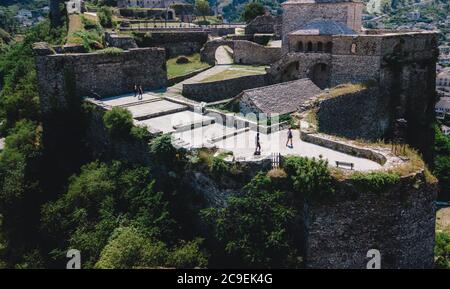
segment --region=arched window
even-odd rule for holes
[[[307,52],[312,52],[313,50],[313,45],[311,41],[310,40],[307,44]]]
[[[352,43],[351,48],[351,53],[354,54],[355,54],[357,50],[357,46],[356,43]]]
[[[303,42],[300,41],[298,44],[297,49],[298,52],[303,52],[304,48],[303,47]]]
[[[322,42],[318,42],[317,45],[317,50],[318,52],[322,52],[323,50],[323,43]]]
[[[331,41],[330,41],[326,43],[325,51],[328,53],[330,53],[332,51],[332,47],[333,45]]]

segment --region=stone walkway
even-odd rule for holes
[[[135,119],[135,124],[145,126],[150,132],[155,133],[159,132],[172,134],[174,146],[187,148],[214,147],[232,151],[236,159],[250,161],[268,157],[273,153],[279,153],[283,155],[296,155],[319,158],[321,156],[329,161],[332,167],[336,161],[353,162],[356,170],[366,171],[382,168],[378,163],[364,158],[359,158],[306,142],[301,141],[298,130],[293,130],[293,148],[287,147],[286,142],[287,130],[276,132],[269,135],[260,134],[260,140],[262,148],[260,156],[254,156],[256,132],[245,128],[239,129],[223,125],[225,124],[211,122],[212,118],[190,110],[187,104],[198,106],[197,102],[185,98],[181,95],[182,85],[186,83],[198,82],[210,76],[232,68],[231,65],[217,65],[193,77],[164,90],[148,92],[143,95],[143,99],[139,100],[132,94],[127,94],[102,100],[103,103],[112,107],[117,106],[124,107],[130,111]]]
[[[232,64],[234,63],[233,56],[232,58],[233,51],[227,46],[219,46],[216,51],[215,54],[216,65]]]

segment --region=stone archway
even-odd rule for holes
[[[299,79],[299,62],[292,62],[284,68],[284,69],[281,73],[281,82],[284,82]]]
[[[216,63],[216,53],[217,49],[221,46],[225,46],[229,47],[233,52],[234,48],[234,41],[230,40],[216,39],[218,40],[214,40],[206,42],[204,46],[201,50],[200,52],[201,56],[201,61],[209,63],[211,65],[215,65]]]
[[[330,86],[330,66],[324,63],[316,63],[308,69],[307,74],[308,78],[310,78],[318,87],[322,89],[326,88]]]
[[[230,46],[226,45],[220,45],[215,51],[215,62],[217,65],[232,64],[234,63],[233,56],[234,53],[232,48]]]

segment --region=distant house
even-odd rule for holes
[[[450,127],[443,125],[442,124],[441,129],[444,135],[450,135]]]
[[[407,15],[408,19],[414,21],[419,20],[421,17],[421,15],[419,11],[411,11],[413,12],[409,12]]]
[[[17,16],[21,18],[31,18],[32,16],[32,12],[30,10],[26,9],[20,9],[18,12]]]
[[[436,103],[435,107],[435,111],[437,115],[436,117],[440,119],[444,119],[445,117],[445,115],[450,115],[450,97],[441,97],[439,101]]]
[[[449,90],[450,92],[450,68],[447,68],[445,69],[439,73],[438,74],[436,78],[436,88],[439,90]]]
[[[240,111],[245,114],[250,113],[280,114],[281,115],[297,111],[300,106],[309,100],[318,95],[323,91],[318,87],[308,78],[301,79],[268,86],[245,90],[235,98],[239,101]]]

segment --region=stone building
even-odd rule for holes
[[[117,7],[120,8],[169,8],[171,5],[179,3],[185,3],[184,1],[176,0],[118,0],[117,3]]]
[[[362,30],[362,10],[365,4],[349,0],[290,0],[283,3],[282,28],[282,57],[268,69],[269,83],[279,83],[308,77],[321,89],[329,88],[346,83],[370,83],[379,88],[379,99],[389,108],[388,115],[384,115],[385,122],[384,129],[375,137],[389,139],[392,135],[394,119],[406,119],[408,124],[406,142],[420,150],[426,159],[430,158],[428,147],[433,143],[433,132],[429,125],[433,120],[436,95],[435,88],[438,34],[436,31],[412,31]]]
[[[279,114],[281,115],[297,111],[299,107],[312,98],[320,94],[323,91],[315,85],[310,79],[301,79],[247,90],[245,90],[235,98],[239,100],[240,112],[244,114],[251,113]]]

